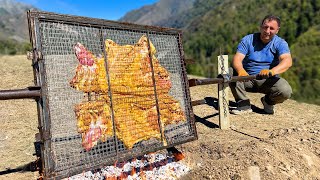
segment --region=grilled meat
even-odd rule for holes
[[[108,93],[112,94],[112,103],[113,117],[116,135],[124,144],[127,148],[131,148],[138,142],[155,138],[163,141],[166,146],[166,141],[164,135],[165,126],[171,124],[181,121],[185,121],[185,116],[178,101],[168,94],[172,86],[168,71],[163,67],[155,56],[156,50],[152,43],[148,41],[147,36],[142,36],[136,45],[119,45],[108,38],[105,42],[107,57],[107,61],[94,55],[81,44],[77,43],[74,48],[79,63],[76,69],[76,74],[70,82],[71,87],[86,93],[93,92],[96,94],[94,101],[83,102],[75,106],[75,112],[78,123],[78,132],[82,134],[83,147],[88,151],[97,144],[99,140],[103,142],[108,138],[114,136],[111,115],[111,99]],[[109,78],[110,86],[108,85],[107,74]],[[158,107],[156,103],[156,96],[158,100]]]

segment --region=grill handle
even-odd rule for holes
[[[251,75],[249,76],[234,76],[227,79],[223,77],[203,79],[190,79],[188,80],[189,84],[189,87],[200,85],[217,84],[221,84],[227,82],[245,81],[257,79],[258,76],[256,75]]]
[[[41,95],[41,87],[39,86],[32,86],[24,89],[20,89],[6,90],[0,90],[0,100],[18,99],[32,98],[33,99],[39,98]]]

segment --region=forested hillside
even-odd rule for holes
[[[217,57],[220,53],[229,55],[230,62],[236,50],[237,45],[243,36],[249,33],[258,32],[261,19],[268,14],[275,14],[281,18],[282,24],[278,35],[286,40],[289,44],[294,61],[293,67],[282,76],[288,79],[293,88],[294,93],[293,98],[297,100],[312,103],[320,104],[320,77],[320,46],[319,42],[320,36],[319,26],[315,27],[320,23],[320,0],[285,0],[281,1],[275,0],[195,0],[193,6],[187,11],[172,15],[169,20],[159,22],[152,24],[170,27],[179,28],[184,31],[183,41],[186,58],[194,59],[197,63],[187,66],[188,73],[208,77],[217,77]],[[138,16],[144,16],[143,9],[135,10]],[[132,20],[133,24],[142,22]],[[155,5],[148,8],[155,8]],[[152,12],[157,14],[157,11]]]
[[[244,35],[258,31],[260,22],[263,17],[268,14],[273,14],[277,15],[281,18],[282,24],[278,35],[283,38],[289,43],[294,61],[293,67],[286,73],[282,75],[288,79],[294,90],[293,98],[302,101],[319,104],[320,77],[320,45],[320,32],[318,24],[320,24],[320,0],[285,0],[281,1],[273,0],[248,0],[244,1],[238,0],[213,1],[207,0],[196,0],[193,11],[199,11],[205,15],[196,17],[190,21],[184,31],[184,48],[187,58],[196,59],[196,64],[188,65],[188,73],[209,77],[213,77],[217,76],[217,71],[216,62],[218,54],[228,54],[230,61],[235,52],[237,44]],[[208,6],[203,8],[206,3]]]
[[[308,29],[308,31],[299,36],[291,47],[292,55],[294,58],[294,66],[282,76],[288,79],[293,88],[294,92],[294,98],[297,100],[311,103],[320,104],[320,60],[320,25],[314,26]]]

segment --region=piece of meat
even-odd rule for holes
[[[105,62],[103,58],[94,56],[90,51],[86,50],[86,49],[81,43],[77,43],[74,47],[75,53],[79,63],[76,69],[76,73],[75,75],[70,82],[70,86],[76,89],[87,93],[90,92],[94,92],[101,93],[99,92],[107,93],[108,91],[108,84],[107,82],[105,66]]]
[[[90,101],[88,102],[81,103],[75,106],[75,112],[78,123],[78,132],[82,134],[82,144],[84,148],[88,151],[99,142],[97,141],[100,140],[103,142],[107,140],[107,138],[112,137],[113,131],[109,105],[104,101]]]
[[[78,132],[82,134],[82,145],[88,151],[97,144],[99,140],[103,142],[109,137],[114,136],[114,130],[118,139],[122,141],[129,150],[138,142],[155,138],[163,142],[166,147],[167,144],[164,133],[165,126],[182,121],[186,119],[178,101],[168,94],[172,86],[168,71],[163,67],[155,56],[156,50],[153,44],[149,42],[146,36],[142,36],[136,44],[132,45],[119,45],[108,38],[105,42],[107,57],[107,61],[102,58],[98,58],[78,42],[75,46],[75,53],[79,61],[75,76],[70,82],[71,87],[84,92],[95,92],[95,98],[91,101],[81,103],[75,106],[75,111],[78,122]],[[113,129],[110,109],[111,103],[111,99],[109,96],[109,87],[107,81],[107,74],[110,79],[110,89],[112,97],[112,106],[115,129]],[[157,110],[156,96],[158,100],[158,108]],[[93,63],[90,62],[93,58]]]
[[[91,52],[87,51],[85,47],[80,43],[76,43],[75,47],[74,45],[74,50],[77,57],[77,60],[78,58],[80,64],[85,65],[92,66],[94,62],[94,58]]]

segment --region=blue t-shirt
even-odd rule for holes
[[[241,41],[238,46],[237,51],[238,52],[245,55],[243,62],[243,68],[247,71],[249,75],[254,75],[258,74],[263,69],[271,69],[279,64],[279,56],[286,53],[290,53],[289,47],[287,42],[283,39],[276,35],[272,39],[271,41],[266,44],[263,43],[260,38],[260,33],[253,33],[255,34],[250,34],[244,37]]]

